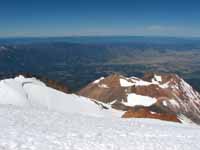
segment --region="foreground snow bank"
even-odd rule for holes
[[[82,150],[80,149],[89,150],[155,150],[196,150],[200,149],[199,141],[200,137],[200,128],[195,126],[189,126],[161,121],[143,119],[125,120],[118,118],[113,118],[111,119],[107,118],[91,117],[79,115],[73,115],[69,113],[63,113],[54,112],[42,109],[28,108],[16,107],[14,106],[0,105],[0,149],[13,150]]]
[[[46,86],[45,84],[38,80],[34,78],[25,78],[22,76],[20,76],[13,79],[9,79],[3,80],[0,81],[0,104],[9,104],[17,106],[28,107],[46,108],[50,110],[53,110],[61,112],[74,113],[78,113],[86,115],[99,116],[104,116],[102,117],[109,116],[116,116],[120,117],[122,114],[122,112],[110,109],[106,110],[92,101],[93,100],[80,96],[78,96],[74,94],[67,94],[56,90]]]

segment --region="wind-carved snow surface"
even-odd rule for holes
[[[200,128],[191,124],[190,126],[176,123],[172,123],[163,121],[144,119],[130,119],[106,118],[92,117],[65,113],[64,114],[43,109],[25,108],[10,106],[0,106],[0,149],[3,150],[199,150],[200,146],[199,142],[200,136]]]
[[[147,96],[138,95],[134,93],[130,93],[132,94],[128,94],[127,98],[127,102],[123,102],[124,105],[129,106],[133,106],[131,107],[139,105],[144,106],[150,106],[157,102],[157,99]]]
[[[98,105],[94,102],[91,99],[80,96],[78,96],[74,94],[67,94],[56,90],[46,86],[45,84],[38,80],[34,78],[25,78],[22,76],[20,76],[13,79],[8,79],[0,81],[0,104],[11,104],[13,105],[27,107],[46,108],[50,110],[53,110],[61,112],[73,113],[77,113],[85,115],[99,116],[110,117],[115,116],[119,117],[123,114],[122,113],[121,111],[114,110],[110,108],[111,109],[102,109],[102,107]]]

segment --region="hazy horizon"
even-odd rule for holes
[[[153,1],[139,0],[127,0],[123,1],[121,0],[117,1],[111,0],[108,1],[104,0],[99,1],[87,0],[83,1],[77,0],[71,0],[67,1],[63,0],[58,1],[48,0],[38,1],[40,0],[30,1],[22,0],[13,2],[5,1],[1,2],[0,9],[1,26],[0,29],[0,37],[47,37],[80,36],[117,36],[121,35],[128,36],[161,36],[184,37],[200,37],[200,19],[200,11],[199,6],[200,2],[193,0],[189,1],[183,0],[166,1],[158,0]]]

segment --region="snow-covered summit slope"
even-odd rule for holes
[[[19,76],[13,79],[9,79],[1,80],[0,83],[0,104],[9,104],[18,106],[29,107],[46,108],[50,110],[54,110],[62,112],[75,113],[80,113],[85,115],[102,116],[121,116],[122,114],[118,111],[110,109],[103,109],[102,106],[98,105],[93,101],[90,99],[80,96],[78,96],[74,94],[67,94],[56,90],[46,86],[45,84],[38,80],[34,78],[24,78],[23,76]]]
[[[155,150],[199,150],[200,148],[199,142],[200,136],[200,128],[196,126],[179,124],[153,120],[143,119],[130,119],[126,120],[118,118],[104,118],[76,115],[68,113],[62,114],[58,112],[54,112],[41,109],[25,108],[12,106],[0,105],[0,149],[3,150],[83,150]]]
[[[184,125],[176,123],[171,123],[163,121],[144,119],[123,119],[116,117],[109,117],[112,116],[121,115],[120,112],[109,109],[102,109],[102,107],[96,104],[94,100],[72,94],[66,94],[48,87],[40,81],[34,78],[24,78],[22,75],[13,79],[0,80],[0,150],[78,150],[82,149],[87,150],[139,150],[143,149],[148,150],[196,150],[200,149],[199,141],[200,135],[200,127],[193,125]],[[145,99],[145,104],[149,105],[149,101],[147,104],[148,99]],[[101,88],[107,89],[108,87],[102,86]],[[98,116],[104,116],[103,118]]]

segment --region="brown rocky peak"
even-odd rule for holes
[[[181,116],[190,120],[193,122],[200,124],[200,94],[196,91],[187,83],[177,75],[175,74],[148,73],[146,73],[142,79],[135,77],[128,78],[120,75],[116,74],[111,75],[105,78],[101,78],[91,83],[87,86],[79,91],[78,95],[79,94],[83,96],[98,100],[99,101],[110,104],[113,108],[125,111],[125,112],[129,110],[128,115],[129,117],[131,113],[133,117],[137,114],[142,112],[140,111],[135,111],[134,108],[139,106],[143,108],[146,112],[153,106],[162,112],[158,114],[154,115],[148,113],[147,118],[160,118],[166,117],[166,119],[171,117],[175,120]],[[169,115],[173,114],[173,116]]]
[[[156,81],[162,84],[169,82],[171,82],[176,83],[180,81],[180,77],[176,74],[169,74],[161,73],[157,73],[147,72],[149,73],[145,73],[142,79],[145,81],[151,82]]]
[[[118,74],[113,74],[109,76],[99,81],[101,82],[98,83],[103,84],[104,84],[110,87],[114,87],[113,88],[121,86],[120,85],[120,81],[119,83],[120,80],[119,79],[123,77],[124,76],[122,76]]]

